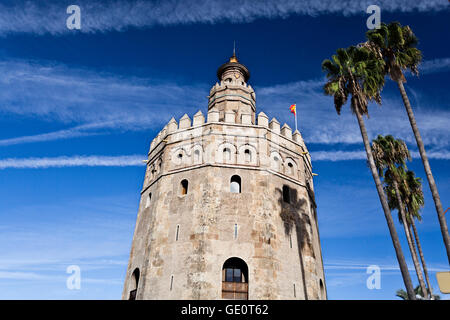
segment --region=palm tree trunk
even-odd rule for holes
[[[414,133],[417,144],[422,160],[426,174],[429,186],[434,200],[442,235],[446,250],[448,258],[450,264],[450,238],[449,233],[440,198],[434,178],[432,174],[431,170],[424,146],[411,106],[403,84],[402,80],[396,80],[397,84],[399,88],[407,113],[409,118],[412,129]]]
[[[406,218],[405,210],[404,209],[404,205],[400,193],[397,181],[393,178],[393,184],[395,191],[398,204],[402,222],[410,251],[420,286],[422,290],[423,296],[425,298],[429,297],[428,296],[420,265],[410,231]]]
[[[373,157],[364,121],[357,107],[355,111],[359,125],[371,171],[382,206],[396,254],[400,269],[409,299],[414,300],[416,299],[411,279],[403,253],[401,247],[400,243],[390,211],[382,185]]]
[[[428,272],[425,261],[421,245],[419,239],[417,230],[415,224],[413,216],[412,219],[411,224],[413,231],[414,235],[416,244],[419,252],[419,254],[423,268],[424,273],[427,284],[429,296],[430,298],[433,296],[432,291],[432,286],[431,288]]]

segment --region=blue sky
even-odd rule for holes
[[[334,110],[332,99],[321,94],[325,78],[319,65],[337,49],[364,41],[368,4],[379,4],[383,21],[399,21],[412,27],[419,39],[424,58],[419,79],[408,76],[406,86],[429,156],[444,207],[449,207],[450,189],[450,145],[448,79],[450,72],[450,46],[448,1],[283,1],[173,1],[156,2],[118,1],[0,1],[0,299],[120,299],[145,169],[140,160],[145,158],[151,140],[173,115],[177,120],[186,112],[190,117],[199,109],[206,113],[208,89],[217,81],[215,71],[231,54],[235,39],[239,58],[251,71],[250,84],[255,88],[258,110],[294,126],[289,104],[297,103],[299,128],[311,152],[314,170],[319,224],[329,299],[395,299],[395,291],[403,286],[387,227],[366,161],[356,120],[347,107],[339,117]],[[407,166],[426,179],[409,124],[396,87],[389,80],[383,92],[383,106],[370,105],[370,119],[366,122],[371,140],[378,134],[391,134],[406,141],[415,159]],[[433,286],[437,292],[435,272],[449,270],[431,194],[424,180],[426,204],[418,227]],[[66,9],[71,3],[81,6],[82,30],[66,29]],[[366,268],[374,264],[381,267],[381,290],[368,290]],[[66,267],[79,264],[82,278],[80,290],[68,290]],[[414,284],[417,280],[402,229],[397,222],[397,212],[393,213]]]

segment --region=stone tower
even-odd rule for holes
[[[267,115],[261,112],[256,116],[255,92],[248,83],[250,71],[233,55],[230,60],[218,68],[217,75],[220,81],[210,89],[207,117],[200,110],[191,119],[186,114],[177,122],[172,118],[151,143],[139,208],[122,298],[131,299],[327,299],[314,196],[311,161],[301,134],[285,124],[280,128],[280,123],[274,118],[269,122]]]

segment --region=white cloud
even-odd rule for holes
[[[389,264],[379,261],[375,261],[372,259],[364,263],[360,262],[344,261],[330,261],[324,264],[324,268],[328,271],[329,270],[365,270],[371,265],[377,265],[383,271],[396,271],[400,272],[400,268],[396,262]],[[448,268],[445,267],[445,265],[434,263],[428,265],[428,272],[439,272],[448,271]],[[413,265],[407,267],[409,271],[416,271]]]
[[[191,85],[180,85],[174,82],[163,81],[159,79],[137,78],[130,77],[126,78],[117,75],[67,67],[66,65],[44,62],[7,60],[0,62],[0,101],[1,111],[25,115],[32,115],[67,122],[95,123],[102,122],[115,122],[115,128],[120,124],[125,125],[129,123],[147,125],[162,119],[180,108],[191,108],[200,101],[204,101],[208,88]]]
[[[71,127],[49,132],[19,137],[8,138],[0,140],[0,146],[62,139],[108,133],[108,130],[147,130],[153,128],[159,128],[175,114],[185,112],[194,112],[198,110],[197,106],[206,102],[205,97],[208,91],[207,86],[197,85],[181,85],[174,82],[165,82],[158,79],[128,78],[106,73],[99,73],[81,69],[71,68],[61,64],[26,61],[8,60],[0,62],[0,114],[13,114],[70,125]]]
[[[264,110],[268,115],[275,114],[280,122],[286,122],[293,128],[294,120],[292,115],[288,110],[288,106],[293,103],[297,103],[298,126],[307,144],[362,144],[362,140],[359,127],[355,116],[349,111],[349,102],[343,107],[341,115],[337,115],[334,107],[333,98],[323,94],[321,84],[326,83],[318,81],[305,81],[263,88],[256,88],[259,110]],[[369,106],[370,119],[364,118],[370,140],[380,134],[384,135],[391,134],[398,138],[405,140],[410,146],[415,146],[416,144],[408,118],[399,93],[395,91],[386,90],[383,94],[383,105],[379,107],[373,103]],[[426,96],[421,96],[416,94],[416,98],[412,102],[418,126],[425,144],[437,148],[447,148],[450,143],[450,128],[447,123],[450,116],[450,112],[444,108],[445,103],[438,106],[426,101],[430,99]],[[419,102],[427,106],[426,108],[416,108]]]
[[[447,58],[442,58],[431,60],[425,61],[421,64],[419,69],[421,73],[426,74],[442,72],[450,71],[450,58],[445,57]]]
[[[30,168],[34,169],[56,167],[65,167],[88,166],[90,167],[95,166],[116,166],[120,167],[131,166],[143,166],[142,160],[146,158],[145,156],[133,155],[126,156],[63,156],[51,158],[50,157],[44,158],[16,158],[0,159],[0,169],[15,168]]]
[[[311,157],[312,161],[337,161],[360,160],[367,160],[366,151],[350,151],[330,150],[325,151],[319,151],[311,152]],[[450,160],[450,150],[432,150],[426,153],[429,159],[446,160]],[[420,159],[420,155],[419,152],[411,152],[412,159]]]
[[[32,169],[51,168],[74,167],[99,167],[97,166],[114,167],[141,166],[146,165],[141,161],[145,159],[145,155],[101,156],[77,156],[41,157],[43,158],[14,158],[0,159],[0,170],[12,168],[19,169]],[[366,160],[366,153],[363,151],[348,151],[333,150],[329,151],[317,151],[311,152],[312,161],[337,161],[360,160]],[[427,154],[430,159],[450,160],[450,151],[446,150],[438,151],[431,150]],[[420,159],[419,152],[410,152],[413,158]]]
[[[192,116],[200,106],[206,107],[209,84],[192,84],[188,85],[158,81],[158,79],[128,78],[106,73],[99,73],[58,64],[20,61],[0,61],[0,113],[12,114],[60,123],[66,127],[56,131],[1,139],[0,146],[57,140],[116,132],[160,129],[173,116],[180,116],[185,112]],[[363,144],[356,120],[346,104],[340,116],[335,113],[332,97],[324,96],[322,89],[325,79],[323,78],[256,88],[257,110],[266,112],[270,118],[275,115],[279,121],[294,125],[292,114],[287,110],[290,104],[297,103],[299,128],[307,144],[321,144],[336,145]],[[421,133],[428,148],[445,150],[450,144],[450,128],[446,120],[450,118],[450,112],[445,107],[445,101],[437,106],[417,90],[407,87]],[[370,118],[366,122],[370,140],[378,134],[391,134],[406,141],[410,146],[415,147],[415,140],[399,94],[395,92],[384,92],[383,107],[370,106]],[[334,157],[356,157],[357,153],[334,154]],[[436,72],[441,69],[427,67],[430,72]],[[436,60],[432,60],[423,64],[434,65]],[[422,109],[421,104],[427,107]]]
[[[259,18],[286,18],[292,15],[306,15],[313,16],[331,14],[353,15],[366,14],[366,9],[374,1],[344,1],[324,0],[320,1],[300,0],[280,0],[276,1],[266,0],[253,1],[249,0],[231,0],[227,1],[213,0],[183,0],[149,1],[138,0],[130,1],[121,0],[111,1],[91,1],[79,0],[75,3],[81,7],[81,32],[90,32],[122,31],[128,27],[147,28],[156,25],[169,25],[203,23],[218,23],[222,22],[241,23],[251,22]],[[68,3],[64,2],[46,4],[27,1],[15,1],[13,5],[0,4],[0,34],[5,34],[21,32],[42,34],[46,33],[57,34],[67,33],[66,22],[68,15],[66,11]],[[380,0],[376,2],[384,12],[431,12],[448,9],[448,4],[446,0],[433,0],[423,1],[417,0],[407,1]]]

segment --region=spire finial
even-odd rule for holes
[[[236,55],[236,49],[235,42],[234,40],[233,47],[233,55],[230,59],[229,62],[235,62],[237,63],[238,61]]]

